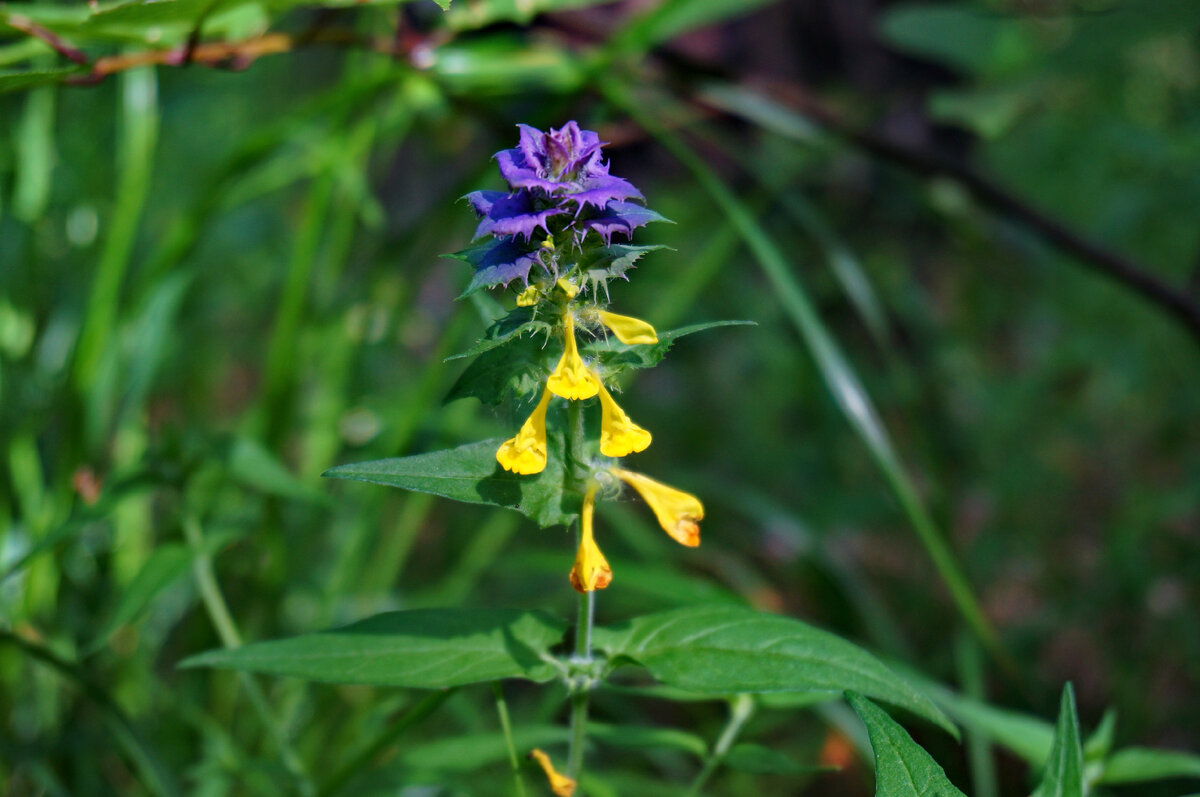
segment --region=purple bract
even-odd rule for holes
[[[495,153],[500,172],[511,189],[509,193],[497,191],[476,191],[465,196],[480,219],[474,238],[494,237],[492,245],[476,244],[467,260],[478,268],[473,286],[504,284],[519,277],[527,283],[529,271],[534,263],[548,264],[538,253],[543,239],[549,238],[578,250],[584,247],[592,231],[599,242],[609,246],[615,234],[630,238],[634,229],[663,217],[629,199],[643,200],[642,194],[626,180],[609,174],[609,166],[600,153],[604,145],[594,131],[581,130],[574,120],[559,129],[546,132],[521,124],[518,147]]]

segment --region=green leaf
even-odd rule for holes
[[[1054,729],[1050,723],[1036,717],[1018,712],[994,707],[982,702],[960,695],[911,671],[905,671],[906,676],[925,692],[930,695],[937,704],[959,723],[990,738],[999,744],[1015,753],[1037,770],[1044,766],[1053,743]]]
[[[0,94],[10,92],[19,91],[46,84],[61,82],[65,77],[83,71],[79,68],[56,68],[43,70],[27,71],[0,71]]]
[[[578,265],[585,277],[596,284],[618,277],[623,277],[628,270],[634,267],[638,260],[648,252],[668,248],[662,245],[646,245],[640,246],[621,244],[612,245],[591,249],[584,255]],[[655,216],[651,221],[670,221],[664,217],[645,208],[644,212],[651,213]]]
[[[517,307],[489,326],[483,337],[473,346],[465,352],[447,357],[445,361],[474,357],[503,345],[515,337],[542,332],[548,337],[553,328],[546,322],[535,320],[533,307]]]
[[[194,555],[189,547],[176,543],[168,543],[155,548],[124,591],[113,614],[84,651],[85,656],[101,648],[116,630],[138,617],[151,603],[155,597],[186,573]]]
[[[244,485],[267,494],[325,505],[330,503],[329,497],[313,488],[294,475],[268,450],[258,441],[245,437],[239,437],[232,444],[227,454],[229,471],[232,477]]]
[[[1113,785],[1144,782],[1172,778],[1200,778],[1200,757],[1194,754],[1178,751],[1136,747],[1130,747],[1118,751],[1109,758],[1097,782],[1102,784]]]
[[[1063,691],[1053,744],[1042,780],[1033,797],[1084,797],[1083,765],[1083,753],[1072,685],[1068,682]]]
[[[211,651],[187,658],[180,667],[205,666],[294,677],[334,683],[380,685],[413,688],[443,688],[504,678],[522,678],[543,683],[556,676],[556,666],[549,661],[549,649],[561,641],[567,622],[543,612],[502,609],[435,609],[384,613],[341,628],[279,640],[249,644],[237,649]]]
[[[635,749],[640,750],[648,748],[672,749],[689,753],[701,759],[708,753],[707,743],[697,735],[677,729],[646,726],[622,725],[612,725],[594,722],[588,722],[588,736],[601,744],[622,749]]]
[[[926,751],[913,741],[907,732],[885,712],[861,695],[850,692],[845,696],[866,726],[875,758],[876,782],[876,797],[965,797],[961,791],[950,782],[941,766]]]
[[[628,345],[622,343],[612,336],[595,340],[580,347],[581,355],[590,362],[603,379],[629,368],[650,368],[662,360],[677,339],[693,333],[724,326],[755,325],[753,321],[715,321],[687,326],[658,334],[658,343]]]
[[[515,22],[526,25],[537,15],[541,13],[588,7],[613,2],[613,0],[479,0],[476,2],[457,5],[446,14],[446,23],[451,29],[460,31],[477,29],[501,22]]]
[[[520,401],[538,396],[555,363],[562,353],[562,340],[556,336],[547,339],[537,335],[517,334],[504,341],[508,344],[484,350],[457,379],[446,398],[447,402],[474,396],[488,406],[496,406],[510,398]]]
[[[432,494],[467,503],[493,505],[516,510],[545,527],[568,524],[579,513],[578,496],[563,490],[564,474],[561,454],[563,442],[561,433],[551,432],[548,442],[549,456],[546,468],[540,474],[523,476],[507,472],[497,463],[495,455],[502,440],[489,440],[468,444],[452,449],[406,457],[343,465],[325,472],[326,477],[362,481]]]
[[[809,766],[800,764],[787,755],[758,744],[748,743],[741,743],[734,746],[724,757],[723,764],[732,769],[753,774],[774,775],[786,775],[833,770],[837,767]]]
[[[992,72],[1017,66],[1025,62],[1032,53],[1024,34],[1020,20],[967,7],[941,4],[907,4],[889,11],[884,17],[881,31],[886,40],[898,49],[971,72]]]
[[[793,619],[735,606],[698,606],[644,616],[614,627],[595,631],[596,645],[607,653],[614,666],[629,660],[647,668],[655,678],[666,684],[698,692],[729,694],[737,692],[816,692],[837,694],[851,689],[904,708],[935,723],[956,735],[956,729],[933,703],[864,650],[836,636]]]
[[[669,0],[656,6],[649,12],[634,20],[616,40],[621,46],[644,49],[692,30],[715,25],[728,19],[746,14],[776,0],[741,0],[733,4],[727,0]]]
[[[1100,723],[1095,730],[1083,744],[1085,762],[1104,760],[1109,755],[1114,742],[1117,717],[1117,712],[1115,708],[1109,708],[1103,716]]]

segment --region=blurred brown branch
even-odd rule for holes
[[[771,97],[804,115],[836,135],[868,153],[925,176],[948,177],[963,186],[976,201],[1034,231],[1058,250],[1075,258],[1080,264],[1113,280],[1157,305],[1182,324],[1200,342],[1200,302],[1183,287],[1177,287],[1155,275],[1146,267],[1086,237],[993,182],[968,165],[923,147],[912,146],[876,132],[860,128],[846,121],[841,114],[811,94],[790,83],[761,79],[756,81]]]

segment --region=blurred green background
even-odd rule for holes
[[[497,306],[455,299],[470,278],[463,264],[438,257],[466,245],[475,224],[462,193],[502,185],[489,156],[516,143],[516,122],[557,127],[572,117],[608,141],[611,165],[675,223],[639,231],[638,243],[665,243],[613,291],[614,307],[665,328],[730,317],[758,323],[689,336],[625,390],[621,403],[656,439],[635,466],[702,495],[708,510],[701,549],[680,550],[629,505],[606,506],[598,531],[617,578],[598,599],[600,621],[704,601],[739,601],[798,616],[995,704],[1053,719],[1063,681],[1074,682],[1085,730],[1116,707],[1118,743],[1200,749],[1200,224],[1200,5],[1192,0],[995,0],[912,4],[865,0],[590,2],[586,0],[467,0],[316,6],[177,0],[139,6],[0,4],[0,357],[0,780],[11,794],[505,794],[495,711],[487,694],[455,692],[417,732],[393,741],[389,727],[422,694],[175,669],[185,656],[224,644],[299,634],[394,608],[469,605],[573,610],[571,536],[507,515],[371,486],[322,482],[320,472],[338,463],[410,454],[511,432],[513,419],[469,401],[442,403],[462,364],[443,359],[470,346]],[[871,794],[871,771],[842,712],[762,712],[746,735],[802,762],[847,763],[844,772],[762,776],[730,770],[712,782],[713,794]],[[686,743],[638,743],[598,734],[594,793],[665,794],[697,767]],[[710,741],[724,720],[720,705],[651,700],[613,691],[595,697],[596,721],[673,727]],[[1026,794],[1031,772],[1014,754],[994,748],[994,776],[936,731],[913,729],[968,794]],[[984,658],[914,527],[945,538],[1006,655]],[[519,741],[549,746],[562,739],[563,693],[515,685],[508,696]],[[266,32],[289,36],[284,54],[216,53],[206,42],[260,42]],[[97,59],[174,48],[176,64],[126,70]],[[1110,274],[1114,258],[1164,288],[1155,297]],[[1111,790],[1114,794],[1179,795],[1186,781]],[[892,443],[874,436],[857,384],[870,396]],[[47,44],[47,31],[87,56],[79,67]]]

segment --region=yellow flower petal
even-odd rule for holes
[[[525,307],[537,304],[540,297],[540,289],[535,285],[530,285],[517,296],[516,303],[518,307]]]
[[[544,390],[540,401],[516,435],[502,444],[497,451],[496,458],[500,465],[507,470],[519,474],[526,475],[539,473],[545,468],[547,457],[546,413],[551,394],[549,390]]]
[[[585,366],[579,354],[574,333],[573,314],[569,311],[564,315],[564,352],[559,362],[547,382],[547,388],[556,395],[569,400],[580,400],[594,397],[600,389],[598,378]]]
[[[554,767],[548,755],[539,749],[533,749],[529,754],[542,768],[548,780],[551,789],[557,797],[572,797],[576,786],[575,781],[559,773]]]
[[[629,454],[643,451],[650,445],[652,438],[651,433],[634,423],[618,405],[606,389],[601,385],[599,390],[602,412],[600,442],[600,450],[603,455],[611,457],[622,457]]]
[[[582,512],[580,542],[575,562],[570,574],[570,582],[576,591],[583,593],[606,588],[612,581],[612,570],[594,540],[593,519],[596,488],[593,484],[586,493]]]
[[[616,476],[634,488],[643,498],[654,512],[662,528],[674,539],[685,546],[694,547],[700,544],[698,522],[704,518],[704,509],[699,499],[692,495],[656,481],[644,475],[621,469],[617,469],[613,471]]]
[[[616,314],[603,310],[598,311],[599,320],[613,332],[620,342],[629,345],[658,343],[658,338],[655,330],[649,323],[633,317]]]

